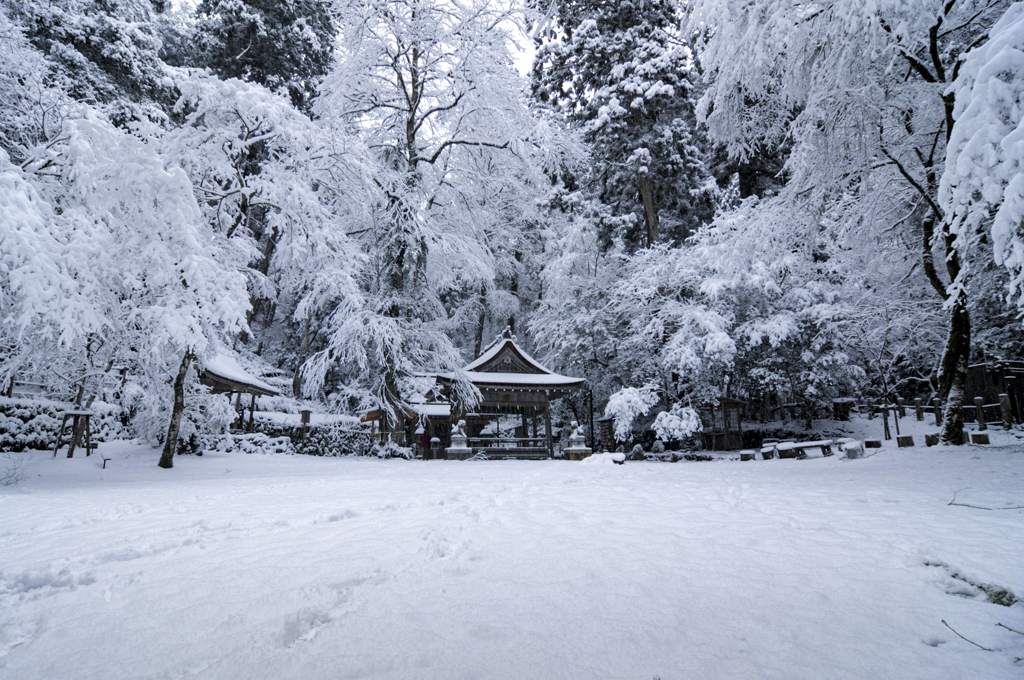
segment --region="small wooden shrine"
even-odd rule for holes
[[[703,436],[706,448],[713,451],[737,450],[743,448],[741,417],[741,409],[746,403],[735,399],[721,398],[717,405],[702,409],[701,416],[703,427]]]
[[[235,399],[235,409],[239,416],[234,428],[252,431],[257,396],[276,396],[281,393],[270,385],[247,372],[232,355],[219,351],[212,359],[205,361],[199,382],[210,387],[213,394],[228,394],[229,400],[233,395]],[[246,406],[241,400],[244,393],[250,395],[248,424],[246,425],[244,414]]]
[[[483,453],[489,457],[530,458],[552,457],[554,453],[551,422],[550,402],[574,392],[585,384],[585,379],[565,376],[554,373],[527,354],[516,342],[509,327],[476,359],[464,367],[462,376],[468,379],[481,392],[482,400],[469,412],[464,412],[458,403],[453,403],[451,422],[465,421],[469,447],[476,453]],[[522,422],[515,427],[513,436],[502,436],[497,426],[492,433],[485,434],[489,424],[509,416],[519,416]],[[443,392],[451,399],[456,378],[455,374],[441,374],[436,377]],[[538,419],[543,419],[544,427],[543,433],[538,432]]]

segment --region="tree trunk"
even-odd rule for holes
[[[486,286],[484,283],[481,288],[479,303],[480,303],[480,311],[475,334],[474,351],[474,358],[481,356],[484,331],[487,313],[486,302]]]
[[[158,465],[163,468],[173,468],[173,457],[176,452],[181,418],[184,410],[184,393],[186,376],[194,356],[190,351],[185,353],[176,378],[174,382],[174,400],[170,422],[161,457]]]
[[[961,289],[953,306],[950,323],[950,329],[943,356],[939,381],[940,396],[945,406],[944,410],[941,437],[943,443],[958,445],[964,443],[963,432],[963,405],[965,397],[970,347],[970,321],[966,303],[966,295]]]
[[[301,396],[301,370],[308,357],[308,353],[310,341],[310,332],[311,318],[308,312],[303,325],[303,337],[301,347],[299,360],[294,373],[292,385],[294,398],[299,399]]]
[[[652,247],[658,240],[659,236],[658,231],[659,227],[656,207],[654,203],[653,193],[647,173],[640,176],[640,189],[643,205],[646,229],[646,244],[648,248]]]

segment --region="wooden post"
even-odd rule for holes
[[[916,416],[917,421],[923,421],[924,417],[922,402],[921,398],[914,398],[914,405]]]
[[[546,445],[548,450],[549,457],[553,457],[553,447],[552,430],[550,412],[550,403],[546,403],[544,412]]]
[[[1009,395],[1004,393],[999,395],[1000,409],[1004,428],[1008,430],[1011,429],[1012,422],[1013,420]]]
[[[974,400],[976,412],[976,417],[978,424],[978,430],[987,430],[987,424],[984,412],[984,399],[981,397],[975,397]]]
[[[889,410],[887,405],[883,404],[881,407],[881,415],[883,422],[884,439],[888,441],[892,439],[888,418],[888,414]]]
[[[254,416],[255,402],[256,394],[252,393],[251,397],[250,410],[250,415],[247,430],[245,431],[252,432],[254,423]]]
[[[942,425],[942,417],[941,400],[937,397],[932,400],[936,424],[937,428]]]

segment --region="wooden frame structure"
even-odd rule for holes
[[[706,448],[713,451],[721,451],[743,449],[741,409],[746,403],[737,399],[721,398],[718,404],[702,410],[701,415],[704,429],[703,436]]]
[[[268,384],[246,372],[231,355],[219,352],[212,360],[208,361],[200,375],[200,382],[210,387],[213,394],[222,394],[235,395],[235,408],[239,415],[239,429],[252,431],[253,426],[255,405],[257,396],[278,396],[280,392]],[[249,407],[250,412],[247,427],[244,415],[245,405],[241,403],[242,393],[251,395]]]
[[[541,458],[554,456],[550,407],[551,401],[574,392],[585,384],[585,379],[563,376],[552,372],[534,359],[517,345],[510,329],[506,329],[477,359],[464,367],[462,375],[444,374],[436,376],[443,392],[453,404],[452,422],[462,419],[466,421],[468,442],[474,453],[483,453],[490,457],[521,458]],[[453,387],[459,377],[468,378],[481,394],[482,400],[471,412],[464,411],[453,397]],[[492,436],[482,435],[486,426],[494,420],[511,415],[521,416],[521,425],[516,427],[516,436],[502,437],[499,432]],[[542,437],[538,432],[538,421],[541,417],[545,423]],[[532,423],[533,434],[529,432]]]

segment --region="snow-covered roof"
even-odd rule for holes
[[[267,383],[248,373],[239,363],[235,357],[220,349],[214,357],[204,362],[204,374],[214,382],[219,382],[226,385],[234,391],[247,392],[270,396],[278,395],[279,391]]]
[[[498,372],[485,372],[467,371],[466,374],[474,384],[498,384],[530,386],[571,386],[580,385],[586,381],[582,378],[576,378],[555,374],[550,372],[542,374]]]
[[[417,414],[429,417],[449,417],[451,413],[451,405],[448,403],[415,403],[410,406]]]
[[[519,387],[533,387],[555,389],[577,388],[584,383],[585,379],[559,375],[544,366],[521,348],[508,327],[477,359],[464,366],[464,375],[476,385]],[[455,374],[439,374],[438,379],[445,382],[455,381]]]

